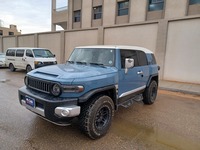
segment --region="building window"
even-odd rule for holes
[[[102,17],[102,6],[96,6],[98,7],[93,7],[93,19],[101,19]]]
[[[191,5],[196,4],[200,4],[200,0],[190,0],[189,3]]]
[[[127,1],[118,2],[118,16],[128,15],[129,9],[129,0],[125,0]]]
[[[9,32],[9,35],[14,35],[14,32]]]
[[[81,10],[76,10],[78,11],[74,11],[74,22],[80,22],[81,18]]]
[[[3,31],[1,29],[0,31],[0,35],[3,35]]]
[[[163,10],[164,6],[164,0],[149,0],[149,5],[148,10],[150,11]]]

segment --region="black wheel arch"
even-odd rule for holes
[[[148,83],[147,81],[147,86],[145,87],[149,87],[150,84],[152,80],[155,80],[157,83],[158,86],[159,82],[159,75],[157,74],[153,74],[155,75],[151,75],[149,78]]]
[[[117,108],[117,104],[116,106],[117,102],[116,103],[117,99],[117,90],[119,89],[116,89],[115,85],[111,85],[109,86],[103,87],[96,89],[90,91],[85,94],[79,98],[78,103],[81,104],[87,102],[89,100],[99,96],[100,95],[105,95],[110,97],[113,101],[115,108],[116,110]]]

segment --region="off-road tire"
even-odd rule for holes
[[[10,63],[9,66],[10,71],[13,72],[16,70],[16,69],[12,63]]]
[[[29,65],[27,65],[26,69],[26,73],[30,72],[32,69],[33,68]]]
[[[107,96],[99,96],[85,103],[82,107],[81,105],[81,113],[79,117],[79,123],[81,131],[91,138],[92,139],[97,139],[105,135],[109,129],[111,125],[112,119],[114,115],[114,106],[113,102],[111,98]]]
[[[150,84],[145,90],[143,94],[143,98],[144,96],[143,100],[144,104],[150,105],[153,104],[157,96],[158,85],[156,81],[154,80],[152,80]]]

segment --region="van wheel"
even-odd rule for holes
[[[158,88],[157,82],[154,80],[152,80],[150,84],[145,90],[143,94],[144,99],[143,100],[144,104],[149,104],[147,105],[153,104],[157,96],[157,92]]]
[[[33,68],[29,65],[27,65],[26,69],[26,73],[30,72],[32,69]]]
[[[10,71],[14,72],[16,69],[12,63],[10,63],[9,66]]]
[[[79,117],[79,121],[80,129],[88,136],[93,139],[97,139],[105,135],[109,129],[110,128],[112,119],[114,115],[114,106],[113,102],[111,98],[107,96],[100,96],[96,98],[89,102],[88,102],[81,107],[81,113]]]

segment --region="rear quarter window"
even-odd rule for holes
[[[150,54],[149,56],[150,56],[148,61],[149,65],[152,65],[157,64],[156,61],[154,54]]]
[[[15,56],[15,50],[13,49],[8,49],[6,53],[6,56]]]

